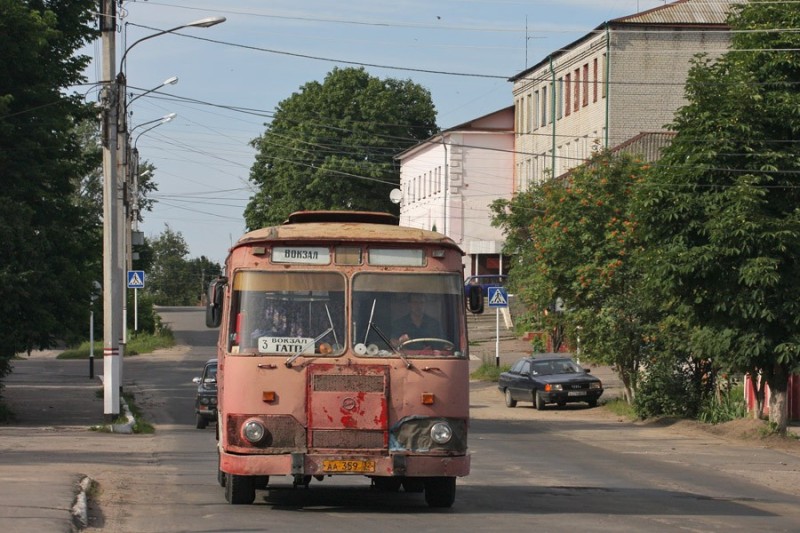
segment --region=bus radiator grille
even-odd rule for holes
[[[335,374],[316,374],[313,378],[313,390],[316,392],[366,392],[379,393],[384,392],[384,375]]]
[[[314,448],[343,449],[381,449],[385,448],[386,436],[385,431],[347,430],[315,430],[312,434],[312,445]]]

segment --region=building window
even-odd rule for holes
[[[571,94],[572,90],[571,81],[571,74],[566,74],[565,77],[566,90],[565,97],[565,116],[569,116],[571,113]]]
[[[539,118],[537,110],[539,109],[539,91],[534,91],[534,100],[532,109],[533,119],[533,126],[534,130],[539,128]]]
[[[541,124],[543,127],[547,125],[548,122],[547,117],[548,106],[547,103],[547,95],[548,91],[546,86],[542,88],[541,93],[542,97],[541,98]]]
[[[596,103],[598,99],[598,62],[597,58],[593,58],[593,103]]]
[[[589,102],[589,67],[588,63],[583,65],[583,106],[587,106]]]
[[[520,99],[516,99],[515,104],[515,131],[518,135],[522,133],[522,124],[520,118],[522,111],[522,105],[523,101],[520,97]]]
[[[607,97],[607,92],[608,86],[607,88],[608,81],[607,77],[608,73],[607,55],[603,53],[602,58],[602,81],[603,79],[602,88],[602,97],[605,98]]]
[[[558,78],[557,85],[558,90],[557,91],[557,98],[556,109],[557,119],[561,119],[562,117],[563,102],[564,84],[562,78]]]
[[[573,83],[573,110],[576,112],[580,109],[580,69],[575,69],[573,74],[574,78]]]
[[[530,94],[526,96],[526,133],[532,132],[532,117],[531,106],[531,96]]]

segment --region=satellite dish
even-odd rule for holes
[[[399,204],[401,201],[403,196],[401,190],[397,188],[394,188],[390,193],[389,197],[391,202],[395,204]]]

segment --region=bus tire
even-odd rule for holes
[[[425,500],[429,507],[438,508],[448,508],[452,506],[455,500],[456,486],[456,477],[433,477],[425,480]]]
[[[225,487],[226,483],[226,474],[221,470],[220,465],[220,456],[218,451],[217,475],[217,480],[219,484],[221,487]]]
[[[402,486],[405,492],[412,493],[422,493],[424,490],[424,480],[421,478],[405,477],[402,482]]]
[[[372,479],[374,487],[379,491],[384,492],[398,492],[402,484],[403,480],[401,477],[373,477]]]
[[[249,476],[242,476],[225,473],[225,497],[227,502],[232,505],[243,505],[252,504],[255,499],[255,487],[254,478]]]

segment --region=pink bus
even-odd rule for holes
[[[220,327],[218,346],[218,479],[230,504],[251,504],[257,490],[266,489],[274,476],[291,476],[295,487],[331,476],[366,476],[377,490],[423,492],[430,507],[450,507],[455,500],[456,478],[470,473],[467,443],[469,402],[468,385],[468,345],[465,310],[483,312],[483,299],[479,289],[465,301],[461,250],[450,238],[432,231],[398,226],[396,217],[383,213],[322,211],[293,213],[283,225],[247,232],[231,249],[225,265],[226,276],[211,283],[206,318],[208,327]]]

